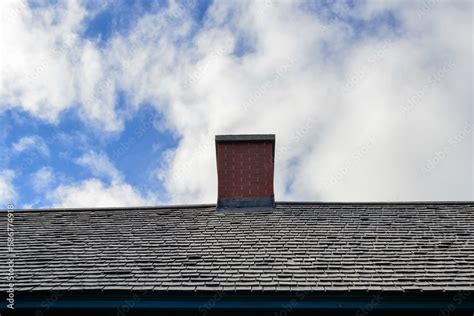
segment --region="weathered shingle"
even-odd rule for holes
[[[214,206],[197,206],[170,208],[19,211],[15,212],[15,286],[17,291],[69,289],[123,290],[189,290],[204,291],[227,290],[277,291],[282,290],[309,291],[388,290],[392,291],[415,290],[474,290],[474,203],[422,203],[416,204],[376,203],[278,203],[275,212],[217,212]],[[0,213],[1,223],[0,240],[6,240],[6,213]],[[5,267],[8,253],[5,242],[0,249],[0,261]],[[0,279],[6,279],[6,269],[0,269]],[[7,284],[0,281],[0,290],[6,290]]]

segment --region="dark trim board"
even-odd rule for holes
[[[16,311],[14,315],[34,315],[37,310],[42,311],[42,315],[56,315],[66,311],[71,315],[75,315],[72,311],[90,316],[95,315],[120,315],[120,311],[127,311],[122,315],[143,315],[159,311],[164,315],[239,315],[239,312],[248,315],[272,315],[276,316],[299,315],[377,315],[435,315],[443,316],[452,315],[473,315],[474,307],[474,294],[469,291],[434,293],[415,292],[393,293],[380,291],[366,292],[315,293],[305,292],[270,293],[244,292],[160,292],[144,291],[77,291],[30,293],[17,292],[15,298]],[[3,316],[7,311],[4,307],[0,312]]]
[[[391,310],[381,309],[369,311],[361,310],[347,310],[325,309],[318,310],[308,309],[281,310],[261,309],[212,309],[208,310],[204,309],[139,309],[133,308],[131,309],[52,309],[48,310],[30,309],[15,310],[14,312],[6,312],[0,311],[2,316],[14,315],[25,316],[58,316],[62,315],[75,316],[153,316],[157,315],[162,316],[240,316],[335,316],[473,316],[472,310],[463,310],[457,309],[448,313],[441,310]]]

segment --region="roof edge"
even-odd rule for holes
[[[119,210],[143,210],[166,209],[171,209],[194,208],[205,208],[214,207],[217,205],[215,204],[181,204],[167,205],[145,206],[131,206],[115,207],[117,206],[109,207],[87,207],[53,208],[46,208],[28,209],[24,209],[20,208],[11,210],[12,209],[0,209],[0,212],[14,211],[15,212],[33,212],[64,211],[96,211]]]
[[[448,201],[434,200],[436,201],[428,201],[417,200],[413,201],[346,201],[342,202],[334,201],[319,201],[315,202],[307,201],[279,201],[275,203],[282,205],[326,205],[324,204],[331,205],[414,205],[433,205],[440,204],[438,205],[449,204],[457,204],[459,205],[474,204],[474,200],[470,200],[456,201],[452,200]]]
[[[26,209],[19,208],[17,209],[12,209],[16,212],[35,212],[42,211],[40,212],[55,211],[82,211],[131,210],[143,210],[166,209],[172,209],[203,208],[216,207],[216,203],[205,203],[201,204],[174,204],[166,205],[144,206],[134,206],[112,207],[81,207],[59,208],[48,208]],[[474,205],[474,201],[469,201],[464,201],[383,201],[375,202],[377,201],[363,202],[359,201],[355,202],[345,202],[329,201],[325,202],[319,201],[275,201],[276,206],[283,205],[281,206],[288,205]],[[6,209],[0,209],[0,212],[8,212],[13,210]]]

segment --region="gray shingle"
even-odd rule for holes
[[[382,290],[397,291],[474,290],[474,203],[338,203],[278,203],[274,212],[217,212],[214,206],[164,207],[144,209],[117,209],[17,211],[15,215],[15,273],[17,290],[98,289],[108,290],[199,291],[234,290],[269,291],[307,290],[318,291]],[[4,267],[9,254],[4,242],[0,249],[0,263]],[[0,226],[6,227],[6,213],[0,211]],[[1,229],[0,240],[6,240],[6,229]],[[8,284],[0,282],[0,291],[6,290]],[[7,271],[1,268],[0,278],[5,279]]]

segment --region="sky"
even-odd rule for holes
[[[371,1],[165,1],[124,0],[118,1],[7,1],[0,1],[0,210],[12,202],[18,208],[85,207],[215,203],[217,187],[214,136],[218,134],[276,134],[275,197],[277,201],[381,201],[474,200],[473,27],[473,3],[467,0]]]

